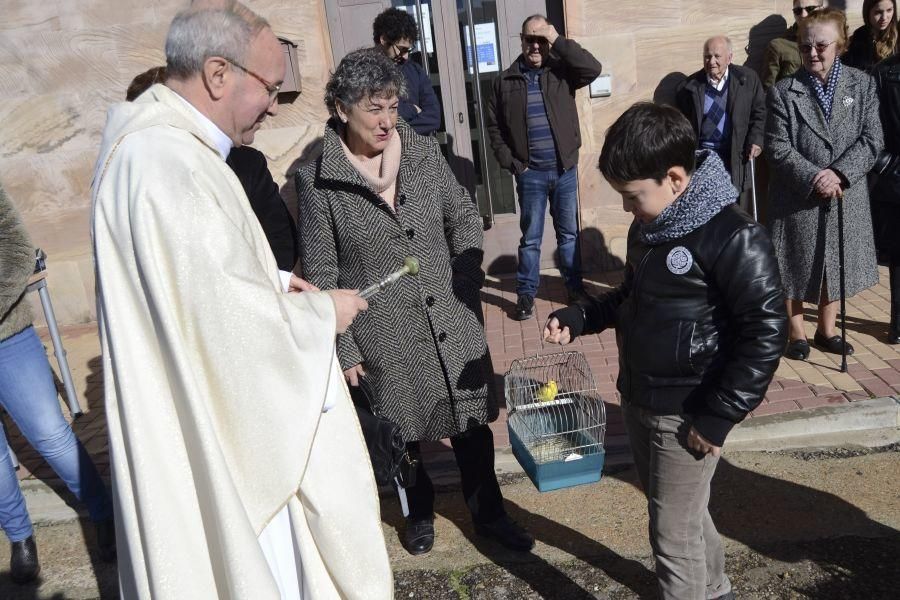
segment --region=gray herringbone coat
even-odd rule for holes
[[[837,200],[823,201],[813,193],[812,180],[823,169],[831,167],[850,184],[844,191],[844,227],[846,295],[851,296],[877,283],[878,277],[866,176],[883,144],[875,80],[863,72],[844,66],[837,83],[830,123],[826,120],[812,87],[799,73],[776,83],[768,92],[765,150],[772,173],[769,189],[769,216],[772,240],[776,251],[787,298],[818,303],[824,275],[829,301],[840,298],[838,227]]]
[[[363,361],[377,410],[401,426],[406,441],[438,439],[458,434],[474,426],[495,420],[498,413],[493,393],[493,369],[483,330],[480,291],[484,276],[481,269],[483,233],[477,207],[452,175],[435,139],[418,135],[402,119],[396,127],[403,147],[396,191],[396,212],[374,193],[344,155],[333,121],[326,128],[322,156],[297,174],[302,267],[305,277],[320,288],[364,288],[403,266],[405,256],[416,256],[421,267],[418,276],[408,276],[369,299],[369,307],[338,340],[338,354],[344,370]]]

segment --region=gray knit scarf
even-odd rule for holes
[[[658,245],[684,236],[708,222],[723,209],[737,200],[738,192],[731,182],[731,176],[725,169],[722,161],[716,153],[709,150],[701,150],[696,153],[696,167],[686,190],[670,205],[665,208],[656,219],[640,226],[639,234],[642,241],[649,245]]]

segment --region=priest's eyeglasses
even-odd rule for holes
[[[280,91],[282,84],[271,84],[259,75],[233,60],[225,57],[225,60],[245,73],[253,77],[263,85],[268,93],[270,103],[274,101]]]

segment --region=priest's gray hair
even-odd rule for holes
[[[337,117],[336,107],[339,102],[344,110],[352,110],[353,106],[365,98],[390,98],[404,95],[406,91],[406,81],[398,66],[379,48],[364,48],[349,53],[341,61],[326,85],[325,104],[332,117]]]
[[[267,21],[239,2],[232,0],[196,0],[190,8],[177,14],[170,26],[165,45],[167,75],[179,79],[187,79],[201,72],[207,59],[214,57],[220,57],[243,64],[252,41],[258,33],[269,26]]]

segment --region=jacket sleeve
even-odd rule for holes
[[[693,425],[702,436],[717,446],[721,446],[732,427],[760,404],[778,366],[787,338],[787,318],[785,300],[778,266],[770,239],[762,226],[754,224],[742,228],[733,234],[719,254],[712,269],[713,282],[723,295],[728,310],[730,335],[733,342],[730,347],[720,349],[724,354],[724,365],[717,380],[712,383],[704,405],[695,415]]]
[[[521,173],[526,166],[512,156],[512,152],[505,140],[504,135],[507,125],[503,120],[503,109],[500,91],[502,78],[502,74],[493,80],[492,92],[488,98],[486,116],[486,127],[490,140],[491,146],[498,164],[515,175]]]
[[[18,303],[25,291],[29,278],[34,271],[35,261],[34,250],[27,232],[17,211],[0,185],[0,321],[4,320],[12,307]]]
[[[551,48],[566,65],[566,76],[573,89],[578,89],[588,85],[602,73],[602,65],[592,54],[583,48],[576,42],[560,35],[554,43]]]
[[[765,145],[766,109],[766,96],[759,79],[751,70],[746,77],[752,81],[751,90],[752,97],[746,148],[745,146],[744,151],[748,150],[750,146],[755,144],[763,149]]]
[[[763,85],[766,90],[770,89],[777,82],[779,74],[781,70],[780,57],[774,43],[770,42],[764,53],[761,80]]]
[[[598,333],[608,328],[616,326],[616,315],[619,307],[629,295],[633,284],[633,269],[629,264],[625,270],[625,278],[622,284],[613,290],[596,297],[591,297],[587,303],[574,305],[552,312],[550,318],[557,318],[561,329],[569,326],[570,334],[572,339],[584,334]]]
[[[441,115],[441,107],[433,90],[430,79],[421,66],[415,63],[416,79],[416,84],[418,88],[418,100],[421,111],[417,113],[412,109],[413,113],[410,118],[403,117],[414,129],[418,133],[422,135],[431,135],[440,127]]]
[[[304,278],[321,289],[326,290],[339,288],[339,261],[331,214],[328,204],[315,189],[312,178],[305,170],[300,170],[295,177],[298,201],[298,209],[300,261]],[[363,359],[354,338],[352,323],[343,334],[337,334],[337,353],[343,370],[361,363]]]
[[[860,107],[863,117],[862,129],[856,141],[850,146],[831,164],[831,168],[841,175],[849,186],[854,185],[864,179],[873,166],[878,155],[884,146],[884,141],[881,121],[879,111],[879,100],[875,80],[864,75],[865,91],[862,98],[864,106]]]
[[[483,226],[476,204],[472,200],[465,188],[458,183],[441,152],[437,141],[433,140],[431,151],[432,155],[431,160],[438,165],[437,179],[442,200],[443,222],[445,236],[450,254],[453,273],[467,277],[480,288],[484,283],[485,274],[482,269],[483,255]]]
[[[773,86],[767,93],[767,116],[765,134],[765,152],[768,163],[775,173],[776,177],[781,179],[784,185],[789,186],[798,198],[807,198],[813,191],[812,183],[814,178],[822,169],[805,158],[796,149],[791,138],[791,127],[797,125],[791,123],[791,117],[784,95],[778,86]]]

